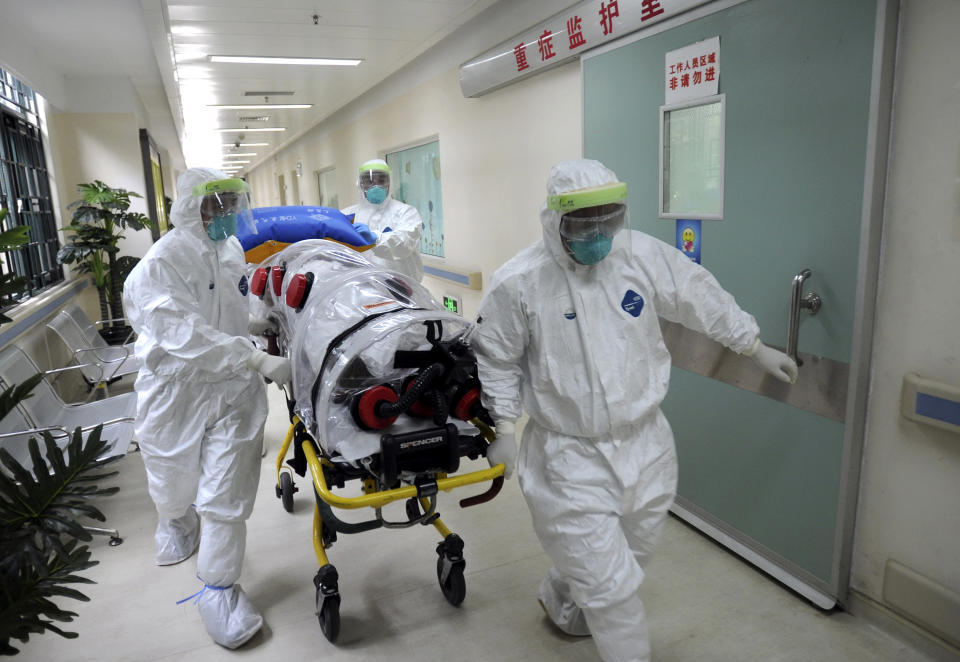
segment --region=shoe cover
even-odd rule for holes
[[[194,506],[191,505],[186,514],[179,518],[172,520],[160,520],[155,533],[156,551],[155,563],[159,566],[163,566],[177,564],[192,556],[199,546],[200,536],[200,518]]]
[[[555,568],[551,568],[548,574],[541,583],[539,590],[539,603],[555,626],[568,635],[577,636],[587,636],[591,635],[583,612],[571,597],[568,584],[560,575]]]
[[[198,602],[200,614],[208,633],[216,643],[230,649],[235,649],[247,642],[262,627],[263,618],[246,596],[239,583],[225,588],[218,588],[207,586],[200,596]]]

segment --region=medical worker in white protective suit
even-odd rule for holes
[[[472,342],[477,353],[484,404],[495,419],[498,436],[487,452],[490,465],[502,462],[512,469],[517,454],[513,423],[524,409],[529,413],[519,460],[519,479],[538,537],[555,565],[540,585],[539,598],[552,621],[567,634],[592,634],[603,661],[637,662],[651,659],[643,607],[638,592],[658,531],[675,496],[677,464],[671,430],[659,407],[667,391],[671,362],[658,325],[658,316],[683,324],[756,361],[764,369],[783,381],[795,381],[798,369],[789,357],[761,343],[755,319],[741,309],[709,272],[666,243],[626,228],[626,185],[597,160],[562,162],[551,170],[541,214],[543,241],[523,250],[496,272],[481,307]]]
[[[416,208],[389,197],[391,171],[386,162],[375,158],[359,167],[357,185],[362,201],[341,211],[346,215],[355,214],[354,226],[367,241],[375,246],[363,255],[376,265],[403,273],[418,282],[422,281],[424,272],[420,254],[420,240],[422,228],[422,220]]]
[[[205,585],[196,602],[207,631],[216,642],[231,649],[243,644],[262,626],[262,618],[237,584],[245,551],[246,522],[252,511],[259,479],[262,437],[267,409],[262,375],[282,384],[290,380],[290,361],[256,350],[248,337],[247,283],[243,251],[235,235],[239,224],[252,224],[246,183],[213,169],[191,168],[178,178],[178,197],[170,212],[175,228],[154,244],[124,282],[123,307],[138,335],[135,352],[142,366],[135,384],[138,395],[137,435],[147,473],[149,491],[160,516],[156,534],[156,564],[179,564],[199,548],[197,575]]]

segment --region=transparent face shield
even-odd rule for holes
[[[205,183],[194,188],[194,195],[200,198],[200,209],[203,226],[209,237],[214,241],[219,241],[238,234],[257,234],[257,229],[252,215],[249,191],[249,187],[242,179],[226,179]]]
[[[592,241],[602,237],[610,240],[621,230],[625,227],[626,211],[626,205],[621,203],[611,203],[602,205],[575,210],[562,215],[559,229],[562,237],[568,240],[579,241]]]
[[[380,204],[388,197],[390,186],[390,169],[382,164],[376,163],[371,166],[366,164],[359,169],[358,185],[362,193],[367,200],[373,204]]]
[[[604,259],[612,249],[614,236],[627,226],[626,183],[616,182],[607,185],[549,196],[547,206],[561,214],[559,231],[564,249],[575,262],[584,265],[594,265]]]

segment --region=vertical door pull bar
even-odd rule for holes
[[[798,354],[798,342],[800,313],[801,309],[808,309],[811,315],[816,315],[821,306],[821,298],[816,292],[810,292],[805,295],[801,295],[804,281],[812,275],[812,270],[804,269],[793,278],[789,312],[787,354],[796,361],[798,368],[803,363]]]

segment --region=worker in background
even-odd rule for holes
[[[472,342],[477,354],[483,401],[495,420],[497,437],[487,451],[490,465],[502,462],[511,471],[517,456],[514,423],[524,409],[529,415],[519,459],[519,484],[531,512],[535,530],[554,566],[540,585],[539,598],[550,619],[565,633],[592,636],[605,662],[647,662],[650,648],[639,588],[659,530],[676,493],[677,463],[672,432],[659,406],[667,391],[672,363],[658,324],[661,317],[702,333],[738,353],[751,357],[760,367],[782,381],[796,381],[797,367],[788,356],[762,344],[754,317],[743,311],[709,272],[666,243],[628,228],[626,185],[597,160],[560,162],[550,173],[541,219],[543,240],[519,253],[497,270],[481,306]]]
[[[420,239],[422,228],[422,220],[416,208],[389,197],[391,171],[386,162],[380,159],[373,159],[359,167],[357,185],[361,198],[359,203],[342,210],[346,216],[354,215],[354,227],[374,247],[363,254],[376,265],[403,273],[418,282],[422,280],[424,273],[420,255]]]
[[[155,243],[126,279],[123,295],[124,309],[139,337],[134,350],[142,365],[135,386],[139,398],[136,431],[148,479],[149,492],[160,516],[155,536],[157,565],[171,565],[189,558],[198,547],[197,575],[204,584],[196,602],[208,633],[217,643],[232,649],[243,644],[261,628],[262,618],[237,584],[245,553],[246,521],[253,508],[259,479],[261,443],[267,408],[262,375],[279,383],[290,382],[290,361],[256,350],[248,337],[247,283],[243,251],[235,236],[239,225],[252,225],[247,184],[210,168],[190,168],[178,179],[178,198],[170,211],[175,228]]]

